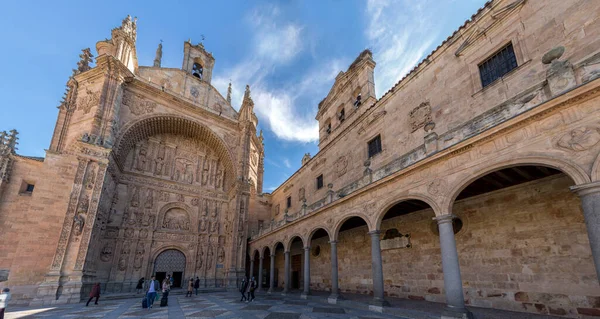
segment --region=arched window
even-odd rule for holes
[[[198,63],[194,63],[192,71],[192,75],[200,79],[204,78],[203,77],[203,69],[202,65]]]

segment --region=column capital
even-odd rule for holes
[[[289,255],[290,253],[289,249],[288,251],[285,251],[284,253],[285,255]]]
[[[260,256],[259,258],[260,260],[264,260],[264,256]]]
[[[311,246],[307,246],[302,249],[306,250],[310,250],[311,248]]]
[[[432,218],[432,219],[437,221],[438,225],[444,224],[447,223],[452,223],[453,219],[457,218],[457,216],[453,214],[445,214],[443,215],[437,216]]]
[[[571,191],[575,193],[579,196],[583,196],[595,193],[600,193],[600,181],[597,181],[593,182],[569,187]]]
[[[250,259],[250,262],[253,263],[254,262],[254,258]]]
[[[329,243],[331,244],[335,244],[333,245],[337,244],[337,240],[330,240]]]
[[[374,237],[377,236],[378,238],[381,232],[380,230],[374,230],[367,233],[372,237]]]
[[[271,254],[270,255],[271,258],[275,258],[276,254],[275,256],[275,253]]]

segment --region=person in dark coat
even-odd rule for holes
[[[200,282],[199,277],[196,277],[196,279],[194,283],[195,294],[196,296],[198,295],[198,291],[200,286]]]
[[[89,295],[90,297],[85,305],[88,306],[90,302],[94,297],[95,299],[95,305],[98,305],[98,300],[100,296],[100,283],[95,283]]]
[[[242,280],[240,290],[242,297],[240,301],[244,301],[247,300],[246,294],[247,286],[248,288],[248,283],[246,279],[246,277],[245,276]]]
[[[249,289],[248,294],[248,298],[249,302],[252,302],[255,298],[255,291],[257,287],[257,285],[256,281],[254,277],[252,277],[248,285],[249,286],[248,289]]]
[[[138,293],[138,294],[142,292],[145,280],[145,278],[143,277],[141,278],[140,278],[137,284],[136,289],[136,293]]]

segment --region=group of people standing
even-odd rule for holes
[[[146,281],[144,277],[139,280],[136,289],[138,293],[142,291],[142,289],[147,293],[142,301],[143,308],[152,308],[155,301],[160,299],[160,306],[164,307],[168,306],[168,295],[174,282],[173,276],[167,275],[167,277],[160,283],[153,275],[149,281]],[[158,294],[162,292],[162,298],[160,294]]]
[[[242,295],[242,297],[240,301],[252,302],[255,298],[254,294],[257,287],[257,283],[254,277],[251,277],[250,281],[247,281],[245,276],[242,280],[240,288],[240,292]]]
[[[186,297],[192,297],[192,293],[193,293],[195,289],[195,295],[198,295],[198,291],[200,286],[200,281],[199,277],[196,277],[195,281],[194,278],[190,278],[189,282],[188,283],[188,289],[186,295]]]

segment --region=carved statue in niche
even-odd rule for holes
[[[85,185],[87,189],[92,189],[94,185],[96,172],[95,168],[96,167],[92,164],[87,174],[85,182]]]
[[[202,246],[199,246],[198,250],[197,259],[197,268],[200,269],[202,268],[203,264],[203,260],[204,254]]]
[[[223,186],[224,175],[224,171],[220,166],[217,172],[215,186],[216,189],[221,189]]]
[[[121,254],[118,263],[118,269],[122,271],[126,270],[127,268],[127,262],[128,256],[130,252],[129,243],[125,243],[121,251]]]
[[[163,222],[162,227],[163,229],[178,230],[189,231],[189,219],[188,215],[186,211],[180,208],[173,208],[166,212]]]
[[[110,261],[112,257],[113,252],[112,250],[112,246],[108,243],[106,243],[102,249],[100,255],[100,257],[101,261],[106,262]]]
[[[172,178],[174,181],[183,182],[188,184],[192,184],[193,180],[192,163],[188,160],[180,158],[176,160],[176,166],[175,172]]]
[[[211,222],[210,227],[210,232],[213,233],[217,232],[218,230],[218,226],[219,224],[217,219],[213,219]]]
[[[207,216],[208,214],[209,207],[209,203],[210,201],[206,199],[203,199],[202,202],[202,212],[201,210],[202,216]]]
[[[163,175],[163,169],[165,157],[165,145],[161,142],[158,147],[157,155],[155,161],[155,168],[154,175]]]
[[[146,215],[141,211],[136,210],[135,213],[135,223],[138,225],[142,225],[144,219],[144,215]]]
[[[145,252],[145,248],[143,243],[139,242],[141,243],[138,243],[136,254],[134,260],[134,268],[136,269],[140,269],[142,266],[143,257]]]
[[[133,185],[132,196],[130,204],[133,207],[138,207],[139,205],[139,188]]]
[[[85,219],[84,214],[80,213],[79,213],[74,216],[74,225],[75,235],[79,236],[82,233],[85,222]]]
[[[137,163],[136,168],[140,171],[144,171],[146,167],[148,146],[146,142],[144,141],[140,143],[140,148],[137,159]]]
[[[183,177],[183,181],[186,183],[191,184],[193,183],[193,179],[192,164],[186,163],[185,166]]]
[[[203,167],[202,172],[201,184],[204,186],[205,185],[207,185],[209,177],[210,163],[209,157],[208,154],[207,155],[204,159]]]
[[[228,217],[228,215],[227,213],[225,217],[224,228],[224,233],[226,234],[230,234],[232,231],[232,226],[231,222]]]
[[[79,206],[77,210],[78,214],[85,214],[88,212],[89,206],[89,195],[86,193],[84,193],[84,194],[80,200]]]
[[[218,249],[218,258],[217,256],[218,263],[223,263],[223,262],[225,258],[225,254],[224,250],[222,246],[221,245]]]
[[[207,222],[206,218],[202,218],[200,221],[199,226],[199,232],[206,232],[207,230],[207,226],[208,222]]]
[[[152,216],[150,212],[146,212],[148,213],[144,214],[141,224],[143,226],[152,226],[154,223],[155,216],[153,214]]]
[[[214,263],[213,259],[214,255],[212,246],[208,246],[207,257],[207,263],[206,267],[208,271],[209,270],[212,268],[212,264]]]
[[[153,191],[152,189],[148,189],[146,195],[145,208],[147,208],[149,209],[153,207]]]

